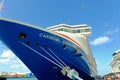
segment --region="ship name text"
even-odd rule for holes
[[[56,41],[56,42],[60,42],[60,39],[56,37],[46,34],[42,33],[39,34],[40,37],[45,38]]]
[[[71,42],[64,40],[59,39],[61,38],[56,37],[53,35],[51,35],[43,33],[39,33],[39,37],[49,39],[63,44],[68,45],[72,47],[75,47],[75,44],[74,46]]]

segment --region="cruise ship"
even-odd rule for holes
[[[5,18],[0,18],[0,39],[8,48],[12,50],[17,57],[26,65],[37,78],[39,80],[94,80],[97,74],[96,65],[95,59],[94,58],[91,52],[89,44],[87,37],[91,34],[91,27],[85,24],[77,25],[72,25],[62,24],[49,27],[46,29],[45,29],[29,24],[18,21]]]

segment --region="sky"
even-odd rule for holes
[[[77,25],[80,24],[87,24],[91,26],[92,28],[92,34],[89,38],[90,48],[91,46],[92,53],[97,63],[97,67],[98,73],[99,75],[103,75],[108,73],[112,71],[111,70],[110,63],[112,59],[112,55],[116,50],[120,49],[120,36],[119,38],[120,32],[120,4],[119,6],[120,1],[118,0],[5,0],[4,6],[4,10],[0,12],[3,18],[4,17],[13,19],[31,24],[42,27],[43,28],[47,28],[47,27],[59,24]],[[0,40],[0,71],[8,71],[8,72],[12,71],[25,72],[29,72],[29,68],[28,70],[21,61],[11,52],[9,48],[7,48]]]

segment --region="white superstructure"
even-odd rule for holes
[[[58,25],[47,28],[48,30],[58,33],[68,36],[72,39],[75,40],[79,45],[80,43],[80,45],[82,48],[86,53],[89,59],[89,63],[92,64],[90,66],[92,67],[94,72],[96,72],[97,75],[96,63],[95,60],[92,55],[89,45],[88,38],[87,37],[91,35],[91,27],[85,24],[77,25],[72,25],[74,26],[63,24],[59,24],[61,25]]]

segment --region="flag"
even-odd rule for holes
[[[6,10],[5,9],[4,4],[4,0],[1,1],[3,2],[0,2],[0,11]]]

